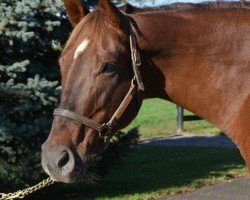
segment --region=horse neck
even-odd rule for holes
[[[235,16],[235,11],[230,14],[230,11],[224,12],[209,11],[202,13],[194,11],[167,12],[163,13],[156,12],[152,13],[135,14],[133,17],[137,23],[143,39],[138,42],[142,53],[143,64],[141,70],[146,87],[145,98],[157,97],[169,100],[191,111],[216,125],[222,130],[227,131],[229,120],[238,108],[244,95],[243,88],[238,82],[238,76],[242,70],[249,71],[248,66],[248,61],[243,57],[247,55],[243,51],[250,48],[248,32],[250,31],[250,22],[239,32],[242,27],[240,24],[244,18],[249,20],[250,14],[245,12],[240,12]],[[238,59],[241,61],[241,65],[237,65],[228,64],[228,62],[233,62]],[[234,35],[234,41],[229,39]],[[234,56],[234,61],[229,58]],[[231,90],[236,87],[238,90]],[[227,77],[230,76],[230,81]],[[225,15],[224,19],[222,15]]]

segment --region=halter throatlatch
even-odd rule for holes
[[[134,97],[138,92],[144,91],[144,87],[141,75],[139,68],[141,65],[141,58],[136,46],[136,39],[135,32],[136,30],[132,23],[130,23],[130,37],[129,35],[130,42],[131,58],[134,75],[131,81],[131,85],[128,92],[119,106],[111,118],[107,123],[101,124],[98,122],[86,117],[78,115],[78,114],[72,111],[60,108],[56,108],[54,111],[53,116],[60,116],[68,118],[78,122],[86,126],[95,130],[99,132],[99,137],[103,138],[105,143],[109,139],[112,132],[118,121],[127,108]]]

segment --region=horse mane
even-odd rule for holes
[[[162,5],[157,7],[145,7],[139,8],[134,6],[130,4],[127,4],[118,8],[125,12],[129,14],[135,13],[154,12],[174,11],[191,10],[195,9],[202,10],[214,10],[223,9],[225,10],[230,9],[249,10],[250,8],[250,2],[246,1],[233,2],[221,1],[216,1],[212,2],[194,3],[174,3],[166,5]]]

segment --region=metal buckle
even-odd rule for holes
[[[135,62],[137,67],[140,66],[141,66],[141,60],[140,55],[138,51],[139,50],[134,49],[133,51],[132,49],[132,58]]]
[[[100,131],[99,132],[99,137],[104,139],[105,144],[106,143],[111,133],[111,131],[109,125],[106,123],[105,122],[102,126]]]

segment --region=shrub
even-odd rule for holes
[[[0,5],[0,88],[0,189],[5,188],[9,190],[17,187],[18,184],[30,183],[37,179],[40,175],[41,169],[37,166],[40,161],[38,154],[40,150],[40,146],[49,132],[52,116],[53,107],[57,106],[60,89],[57,80],[59,80],[59,73],[57,64],[57,60],[60,53],[61,47],[65,42],[71,29],[71,25],[67,21],[62,1],[40,0],[1,0]]]

